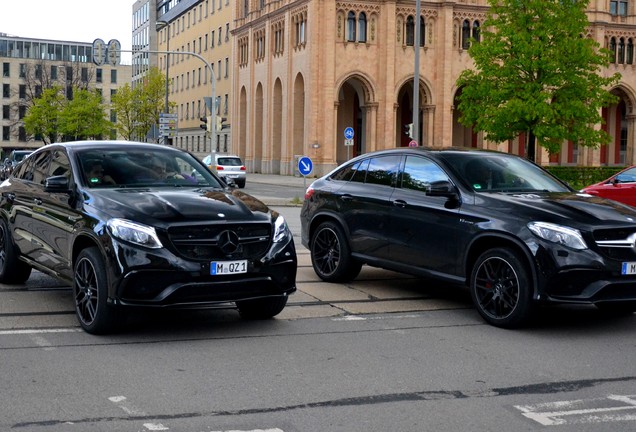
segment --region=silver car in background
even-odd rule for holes
[[[244,188],[246,183],[246,168],[241,158],[236,155],[224,154],[215,154],[208,155],[202,160],[209,168],[229,184],[235,183],[240,188]]]

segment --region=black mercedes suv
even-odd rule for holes
[[[485,321],[500,327],[516,327],[526,322],[539,302],[591,304],[613,311],[630,313],[636,310],[636,208],[576,192],[540,167],[521,157],[499,152],[463,149],[428,149],[420,147],[385,150],[358,156],[312,183],[307,190],[301,214],[302,242],[310,251],[314,271],[325,281],[341,282],[355,278],[364,264],[468,285],[475,306]]]
[[[81,326],[89,333],[105,333],[121,327],[127,307],[186,308],[236,306],[244,318],[269,318],[282,311],[290,294],[295,291],[297,260],[292,235],[283,217],[252,196],[228,187],[192,154],[167,146],[131,142],[90,141],[48,145],[38,150],[18,165],[10,177],[0,185],[0,283],[23,283],[35,268],[73,286],[76,313]]]

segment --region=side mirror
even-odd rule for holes
[[[64,193],[69,191],[69,180],[66,176],[62,175],[55,176],[49,177],[45,179],[44,191],[54,193]]]
[[[442,181],[438,181],[430,184],[429,188],[426,191],[426,195],[431,196],[435,196],[453,198],[457,198],[458,195],[454,185],[448,181],[444,180]]]

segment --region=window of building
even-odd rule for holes
[[[224,103],[224,114],[227,115],[229,111],[229,95],[227,94],[225,94]]]
[[[42,85],[38,84],[36,84],[35,87],[35,97],[37,98],[41,97],[42,93]]]
[[[25,117],[26,113],[26,106],[24,105],[20,105],[18,108],[19,119],[23,119]]]
[[[352,10],[348,12],[347,21],[347,41],[352,42],[356,41],[356,25],[355,14]]]
[[[229,59],[227,56],[225,59],[225,78],[228,78],[229,76]]]
[[[616,40],[613,36],[611,39],[610,37],[609,48],[610,52],[611,50],[612,55],[610,61],[611,63],[615,63],[616,61]]]
[[[204,51],[207,51],[208,47],[208,35],[206,32],[204,39]]]
[[[612,15],[627,16],[628,3],[627,0],[611,0],[610,3],[610,14]]]
[[[619,40],[618,47],[617,57],[617,61],[620,65],[625,63],[625,42],[624,38],[620,38]]]
[[[215,45],[215,31],[211,31],[211,47],[213,48]]]
[[[22,99],[26,99],[26,85],[21,84],[20,86],[19,84],[19,98]]]
[[[2,108],[2,118],[5,120],[10,120],[10,106],[8,105],[3,105]]]
[[[10,88],[9,84],[3,84],[3,98],[10,98]]]
[[[468,49],[470,45],[470,36],[471,34],[470,23],[468,20],[464,20],[463,24],[462,25],[462,36],[461,45],[462,49]]]
[[[480,42],[480,22],[478,21],[473,22],[472,36],[475,41],[476,42]]]
[[[367,23],[366,16],[365,12],[361,12],[359,15],[358,20],[358,41],[361,42],[366,42],[367,38]]]
[[[102,77],[102,70],[101,68],[97,68],[96,71],[96,82],[98,83],[102,83],[103,78]]]
[[[218,60],[218,75],[217,80],[220,80],[221,78],[221,60]]]
[[[26,142],[27,140],[27,136],[26,131],[24,126],[20,126],[18,129],[18,140],[21,142]]]
[[[408,16],[406,22],[406,33],[405,31],[406,38],[406,45],[409,46],[414,46],[414,29],[415,31],[414,24],[414,17],[412,16]]]
[[[225,43],[229,41],[230,33],[229,23],[226,23]]]
[[[116,123],[117,121],[117,117],[116,112],[115,110],[111,110],[110,113],[110,120],[112,123]]]
[[[57,80],[58,78],[58,67],[56,66],[51,66],[51,79],[53,80]]]
[[[249,0],[244,0],[243,3],[243,18],[244,18],[248,17],[249,11]],[[220,1],[222,0],[218,0]]]
[[[26,76],[26,64],[22,63],[20,64],[19,65],[19,77],[21,78],[25,78]]]
[[[628,41],[627,45],[626,58],[626,63],[629,64],[633,64],[634,47],[632,38],[629,38]]]
[[[37,64],[35,67],[35,78],[39,80],[43,79],[42,78],[42,66],[41,64]]]
[[[81,70],[81,79],[84,83],[88,82],[88,68],[84,67],[82,67]]]
[[[10,139],[10,127],[8,126],[3,126],[2,131],[2,139],[5,141],[9,141]]]
[[[117,82],[117,70],[113,69],[111,71],[111,77],[110,82],[114,84],[118,83]]]
[[[222,29],[220,26],[218,29],[218,45],[220,46],[222,43]]]
[[[10,63],[6,62],[4,62],[3,65],[3,77],[10,77]]]

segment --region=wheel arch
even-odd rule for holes
[[[343,230],[346,236],[348,241],[350,241],[350,233],[347,225],[341,215],[335,213],[329,212],[320,212],[315,215],[312,219],[309,225],[309,233],[308,241],[310,242],[313,237],[314,233],[319,225],[325,222],[329,221],[337,223]]]
[[[533,256],[527,246],[519,239],[500,233],[492,233],[484,233],[472,241],[467,250],[464,266],[467,284],[470,285],[470,277],[474,266],[479,256],[487,250],[497,248],[508,248],[518,253],[532,280],[533,299],[537,299],[539,294],[538,289],[538,276],[536,272],[536,267],[532,264],[533,260]]]

